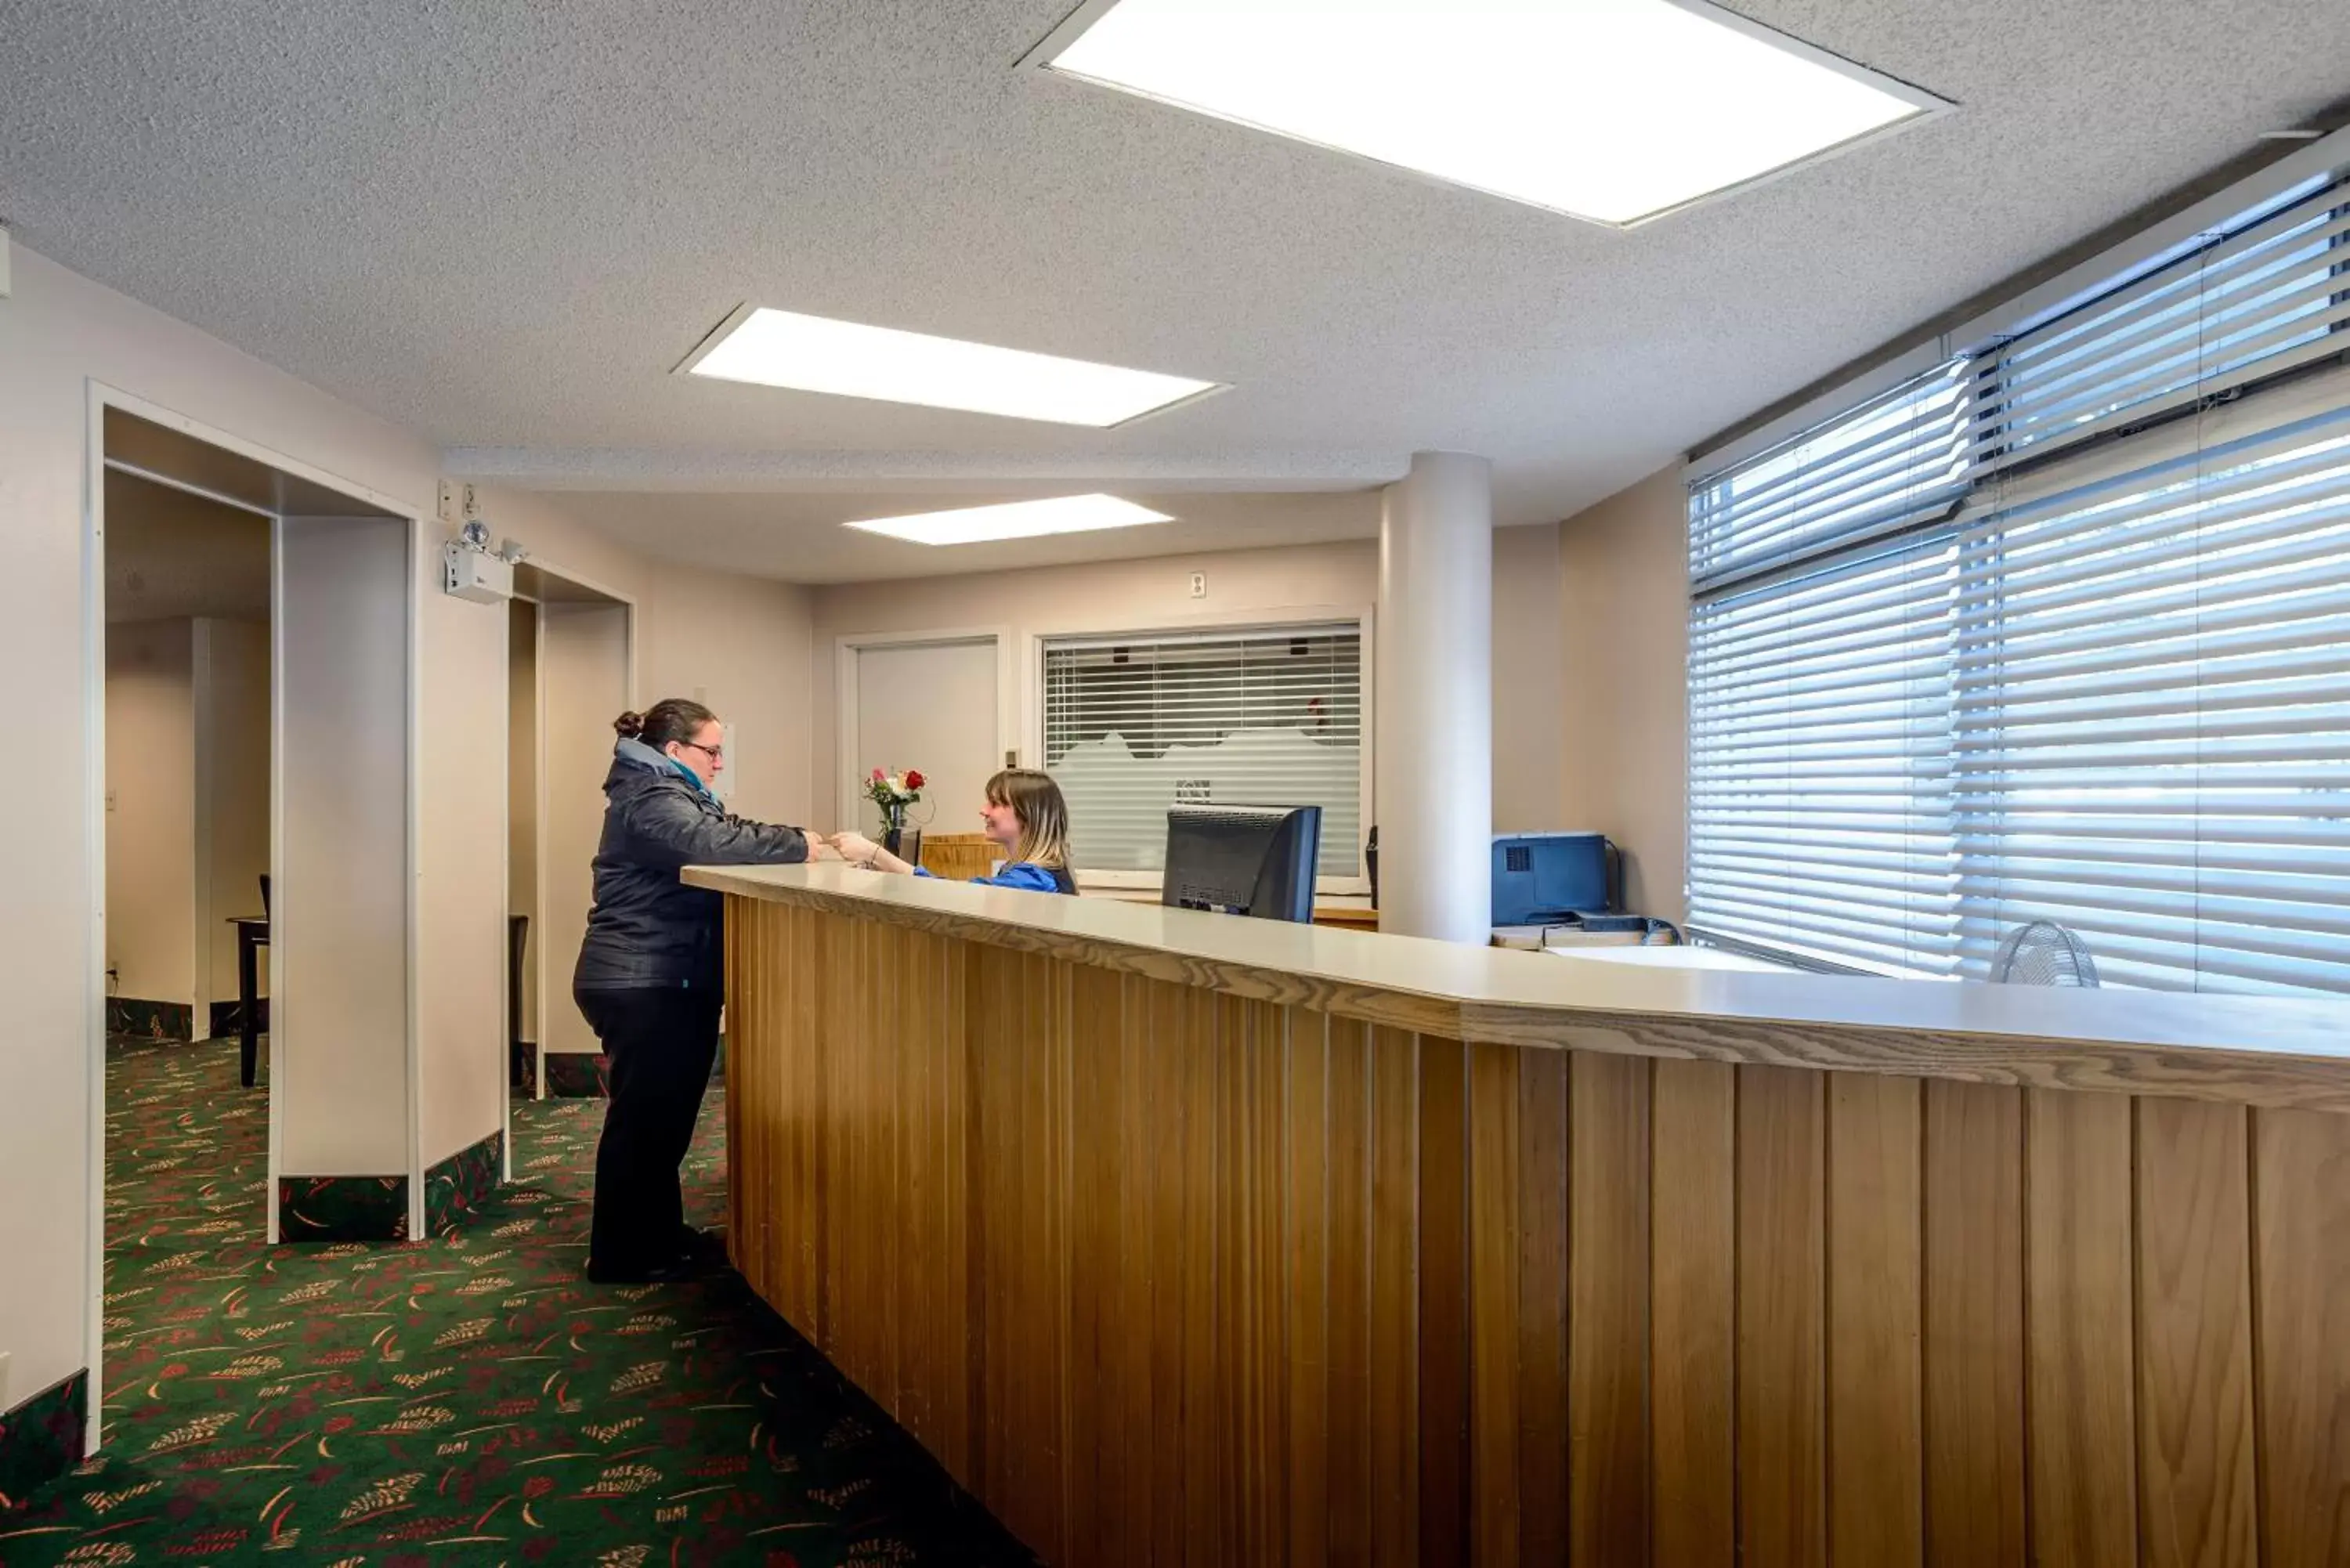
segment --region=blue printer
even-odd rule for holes
[[[1603,835],[1590,831],[1495,836],[1492,846],[1492,923],[1495,928],[1585,924],[1581,917],[1621,914],[1617,851]]]

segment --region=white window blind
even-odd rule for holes
[[[1950,671],[1950,609],[1958,584],[1956,543],[1947,530],[1901,547],[1696,604],[1690,634],[1689,795],[1690,921],[1709,932],[1842,963],[1944,972],[1955,964],[1957,864],[1949,807]]]
[[[1968,363],[1955,360],[1873,402],[1692,488],[1690,512],[1691,578],[1700,587],[1716,587],[1949,515],[1963,493],[1968,449]]]
[[[2350,319],[2350,287],[2343,276],[2350,222],[2350,199],[2340,182],[2324,179],[2272,203],[2198,250],[2005,345],[1992,356],[1974,423],[1977,465],[1985,469],[2038,454],[2048,443],[2078,441],[2340,353],[2335,329]]]
[[[1962,851],[1965,971],[1983,975],[2001,935],[2027,919],[2051,919],[2085,938],[2107,982],[2227,992],[2350,991],[2350,382],[2337,378],[2299,396],[2210,412],[2121,472],[2042,472],[2030,490],[1964,528],[1957,635],[1954,807]]]
[[[2270,200],[2048,319],[1690,487],[1690,914],[1699,929],[1820,960],[1982,979],[2003,936],[2033,919],[2054,919],[2086,941],[2106,983],[2248,992],[2350,992],[2350,184],[2328,176]]]
[[[1350,878],[1360,875],[1363,706],[1360,630],[1357,626],[1315,625],[1207,634],[1052,639],[1044,646],[1045,762],[1069,802],[1076,868],[1088,872],[1156,872],[1163,867],[1167,809],[1179,802],[1320,806],[1323,811],[1319,876]]]

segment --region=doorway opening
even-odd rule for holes
[[[416,1202],[413,1025],[413,635],[419,522],[380,498],[118,393],[92,389],[84,662],[89,705],[91,1187],[88,1356],[92,1446],[99,1440],[106,1366],[193,1313],[209,1282],[249,1270],[268,1245],[300,1237],[296,1181]],[[405,1212],[386,1217],[386,1236],[411,1221]]]
[[[605,805],[601,785],[611,763],[614,717],[634,704],[634,604],[628,598],[555,566],[527,562],[516,567],[509,625],[509,882],[510,1088],[528,1096],[598,1096],[605,1091],[599,1044],[571,999],[570,982],[592,901],[592,859],[600,836]]]

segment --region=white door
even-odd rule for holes
[[[977,833],[985,781],[1003,765],[998,721],[998,651],[993,638],[959,642],[859,648],[856,652],[855,704],[845,779],[844,814],[852,804],[859,828],[878,838],[881,829],[879,809],[863,793],[863,782],[876,766],[892,772],[919,769],[926,777],[922,802],[910,812],[910,824],[938,833]]]

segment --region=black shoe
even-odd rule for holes
[[[726,1237],[724,1231],[702,1230],[689,1225],[681,1228],[679,1247],[680,1256],[690,1261],[721,1266],[727,1265],[730,1262]]]
[[[693,1260],[681,1256],[654,1264],[619,1268],[608,1268],[591,1261],[586,1272],[588,1282],[600,1285],[661,1283],[680,1282],[701,1277],[708,1272],[705,1266]]]

